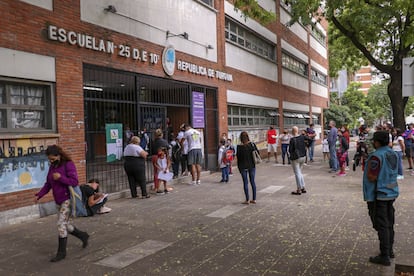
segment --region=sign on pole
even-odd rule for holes
[[[411,58],[405,58],[404,57],[403,62],[402,75],[403,73],[402,80],[402,93],[403,97],[407,97],[414,96],[414,57],[409,57]]]

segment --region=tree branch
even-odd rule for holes
[[[331,19],[334,24],[345,36],[349,38],[356,48],[360,50],[364,56],[368,59],[371,64],[381,71],[389,74],[393,71],[392,66],[386,65],[383,64],[377,61],[367,49],[365,46],[360,43],[354,32],[352,32],[346,29],[339,21],[334,15],[333,16],[332,14]]]

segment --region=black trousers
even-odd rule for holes
[[[383,201],[381,200],[377,200],[373,202],[368,202],[368,207],[369,215],[371,219],[374,229],[378,232],[378,236],[380,244],[380,254],[383,256],[390,256],[391,252],[393,251],[394,237],[395,210],[393,206],[394,200]]]
[[[131,195],[133,198],[137,197],[137,187],[138,185],[141,189],[141,195],[143,196],[147,196],[146,184],[145,169],[145,161],[143,158],[126,156],[125,159],[124,168],[127,175],[130,189],[131,193]]]

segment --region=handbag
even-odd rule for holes
[[[258,164],[262,162],[262,160],[259,152],[255,144],[251,142],[253,150],[252,153],[253,160],[255,164]]]
[[[79,186],[69,186],[70,199],[71,207],[71,215],[74,217],[84,217],[88,215],[87,212],[82,196],[82,192]]]

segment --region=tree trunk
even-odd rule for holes
[[[404,101],[402,94],[402,74],[401,70],[395,70],[390,76],[390,82],[388,86],[388,94],[391,102],[393,121],[393,125],[401,130],[405,130],[405,115],[404,113],[406,101]]]

